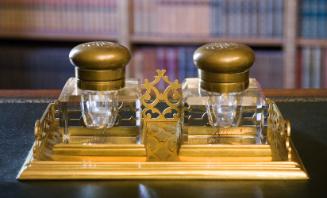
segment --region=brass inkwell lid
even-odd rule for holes
[[[125,79],[125,68],[129,61],[131,57],[129,50],[125,47],[119,44],[110,42],[102,41],[93,42],[85,43],[78,45],[72,49],[69,55],[70,61],[75,67],[75,71],[78,83],[78,88],[86,90],[96,90],[100,91],[111,90],[115,90],[124,87]]]
[[[239,92],[244,90],[248,88],[249,82],[249,68],[253,65],[255,57],[252,49],[247,46],[243,44],[234,43],[218,42],[203,45],[194,52],[194,63],[199,69],[199,76],[201,80],[201,87],[207,91],[222,92]]]

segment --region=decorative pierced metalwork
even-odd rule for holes
[[[33,148],[33,157],[38,160],[42,160],[51,158],[51,151],[53,146],[61,141],[62,137],[60,133],[59,132],[59,124],[58,120],[56,120],[55,116],[56,112],[56,108],[57,104],[53,103],[52,103],[50,104],[49,104],[44,114],[41,119],[36,121],[34,135],[35,133],[35,142]]]
[[[269,114],[268,119],[267,138],[268,142],[271,146],[272,152],[272,156],[274,160],[286,160],[291,161],[292,159],[292,148],[290,144],[290,140],[291,130],[290,122],[288,120],[284,119],[277,106],[272,100],[268,99],[267,98],[267,102],[269,106],[268,112]]]
[[[178,150],[180,142],[181,130],[181,113],[182,115],[181,106],[182,97],[181,90],[181,86],[177,80],[171,82],[165,74],[166,70],[157,70],[157,74],[152,82],[149,82],[146,78],[143,86],[144,92],[141,98],[141,100],[143,107],[142,113],[143,121],[143,130],[144,138],[143,140],[146,146],[147,160],[150,161],[173,161],[178,159]],[[162,83],[166,85],[162,91],[159,87]]]
[[[181,90],[181,86],[177,80],[171,82],[165,74],[166,70],[156,70],[157,74],[151,83],[147,78],[144,82],[143,87],[144,92],[141,98],[142,103],[143,107],[142,114],[143,119],[168,120],[172,121],[175,120],[179,120],[181,116],[181,103],[182,97]],[[167,86],[162,93],[158,88],[159,83],[165,83]]]

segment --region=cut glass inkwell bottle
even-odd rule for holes
[[[185,108],[184,127],[185,141],[189,143],[202,143],[204,144],[211,143],[246,144],[265,143],[265,133],[266,107],[264,97],[259,83],[254,79],[249,77],[249,71],[255,59],[254,53],[251,48],[242,44],[224,42],[208,43],[200,47],[195,51],[193,57],[194,63],[198,68],[199,78],[190,78],[186,79],[183,85],[184,102]],[[196,127],[201,125],[206,127]]]
[[[64,128],[64,142],[93,143],[132,143],[138,140],[139,136],[140,114],[140,88],[139,81],[130,79],[125,81],[125,68],[129,61],[131,56],[127,48],[116,43],[101,41],[79,44],[72,49],[69,55],[70,60],[75,68],[75,73],[76,77],[68,80],[59,99],[59,105],[61,109],[60,123]],[[129,127],[128,133],[124,134],[117,132],[122,127]]]

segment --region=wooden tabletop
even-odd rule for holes
[[[264,89],[264,92],[267,97],[279,97],[277,96],[286,97],[327,97],[327,89]],[[1,90],[0,91],[0,97],[46,97],[57,98],[59,95],[61,90],[57,89],[50,89],[30,90],[26,89],[22,90],[15,90],[3,89]]]

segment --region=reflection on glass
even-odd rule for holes
[[[81,96],[81,104],[80,102],[82,115],[85,125],[89,128],[109,128],[113,127],[117,118],[118,110],[117,91],[97,91],[83,90]]]
[[[241,100],[240,93],[224,93],[220,94],[220,93],[209,92],[209,96],[207,105],[206,108],[206,112],[207,110],[209,124],[214,127],[227,127],[236,126],[239,124],[241,107],[240,104],[241,104]]]

